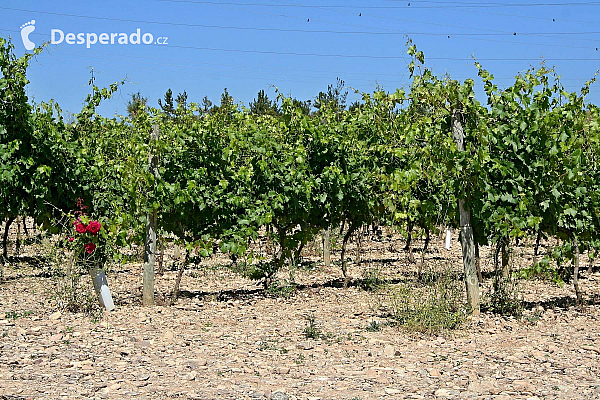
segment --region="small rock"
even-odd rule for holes
[[[41,335],[41,327],[33,327],[28,330],[27,333],[31,335],[37,336]]]
[[[364,375],[365,377],[369,378],[373,378],[378,376],[378,374],[377,370],[373,369],[368,369]]]
[[[454,390],[442,388],[439,389],[434,392],[435,396],[446,397],[450,397],[454,398],[461,393],[457,390]]]
[[[590,351],[600,355],[600,348],[596,348],[592,346],[587,345],[583,345],[582,348],[582,349]]]
[[[193,371],[191,372],[185,376],[185,379],[191,381],[195,380],[197,375],[197,372],[195,371]]]
[[[58,333],[49,337],[49,340],[53,342],[55,342],[59,341],[63,338],[63,334],[62,333]]]
[[[396,389],[389,388],[385,388],[385,393],[390,395],[399,394],[403,392],[403,391]]]
[[[117,347],[116,352],[120,355],[126,356],[130,354],[130,350],[125,348],[118,348]]]
[[[390,345],[386,345],[384,348],[383,352],[383,356],[390,357],[394,357],[396,353],[394,346]]]
[[[436,378],[437,378],[441,377],[441,373],[436,369],[432,369],[429,373],[430,376]]]
[[[55,321],[59,320],[62,315],[63,314],[59,311],[52,313],[49,317],[50,320]]]
[[[166,330],[163,334],[163,339],[167,341],[172,341],[174,338],[174,332],[170,330]]]
[[[137,380],[140,381],[145,381],[149,380],[150,376],[150,374],[141,374],[137,376]]]
[[[190,359],[188,360],[183,364],[191,368],[206,366],[207,365],[207,361],[203,359]]]
[[[501,393],[501,389],[493,382],[489,380],[484,380],[480,381],[475,381],[468,384],[468,390],[477,394],[482,395],[488,394],[497,395]]]
[[[290,368],[288,367],[277,367],[275,371],[276,373],[281,375],[285,375],[290,373]]]
[[[517,380],[513,381],[513,386],[514,386],[516,390],[523,392],[535,392],[535,387],[529,381],[525,380]]]
[[[135,343],[135,347],[141,348],[145,348],[150,347],[152,346],[152,342],[148,340],[143,340]]]
[[[314,345],[308,342],[302,342],[304,343],[300,343],[296,346],[298,349],[305,350],[310,350],[314,348]]]
[[[290,398],[288,395],[281,391],[277,391],[273,393],[270,398],[272,400],[289,400]]]

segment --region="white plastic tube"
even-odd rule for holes
[[[105,272],[101,269],[93,268],[90,272],[92,279],[94,288],[98,297],[100,305],[104,307],[107,311],[111,311],[115,309],[112,297],[109,289],[107,280]]]
[[[448,227],[446,231],[445,244],[445,248],[446,250],[450,250],[451,246],[451,229],[449,228]]]

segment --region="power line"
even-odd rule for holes
[[[383,78],[387,80],[401,79],[408,73],[404,72],[393,73],[369,72],[343,71],[336,70],[336,75],[341,76],[355,75],[364,77],[371,76],[378,76],[374,79],[358,78],[348,77],[352,80],[373,81]],[[168,66],[186,68],[222,70],[223,66],[239,70],[239,64],[230,64],[222,62],[217,62],[213,63],[204,61],[200,61],[193,64],[173,64],[155,63],[153,64]],[[263,71],[268,70],[279,72],[281,71],[306,72],[306,69],[283,67],[271,67],[263,65],[257,66],[245,65],[246,68]],[[165,58],[158,58],[128,54],[126,55],[111,55],[112,59],[118,61],[122,61],[117,57],[123,57],[129,60],[133,59],[140,60],[161,61]],[[328,78],[324,76],[317,76],[311,74],[315,73],[331,73],[331,70],[318,70],[310,69],[311,77],[326,79]],[[60,49],[67,49],[72,52],[79,52],[78,56],[84,53],[77,48],[64,46]],[[515,80],[514,76],[509,77],[495,77],[495,81],[502,80]],[[568,79],[562,78],[561,80],[585,81],[589,78],[572,78]],[[89,51],[87,57],[106,59],[105,58],[111,59],[104,55],[100,56],[89,55]],[[0,31],[20,32],[17,30],[4,29],[0,28]],[[204,67],[198,66],[198,64],[207,65],[212,67]],[[42,37],[45,34],[31,33]],[[460,80],[465,78],[455,78]]]
[[[446,24],[436,23],[420,20],[414,20],[403,18],[397,18],[386,16],[384,17],[379,15],[375,18],[382,19],[398,20],[402,21],[428,25],[447,27],[462,29],[469,29],[478,31],[491,32],[515,36],[515,31],[511,32],[487,29],[483,29]],[[246,8],[245,11],[258,14],[271,15],[304,21],[304,17],[293,16],[277,13],[273,13]],[[321,19],[317,19],[313,18],[313,21],[331,24],[358,27],[377,29],[382,29],[384,28],[342,23],[335,21],[329,21]],[[568,39],[571,41],[575,40],[584,41],[596,42],[595,40],[587,38],[578,37],[575,39],[572,37]],[[539,35],[548,38],[554,38],[563,39],[559,36],[554,36],[550,34],[541,34]],[[338,9],[337,12],[341,12],[350,15],[355,15],[355,12],[344,11]],[[482,12],[469,9],[464,9],[460,12],[469,12],[480,13]],[[279,0],[270,0],[286,5],[295,5]],[[560,45],[556,44],[552,44],[553,47],[563,47]],[[487,41],[486,39],[471,39],[474,40],[480,40]],[[384,30],[390,31],[388,28]]]
[[[171,44],[167,45],[157,45],[149,44],[151,46],[163,49],[168,48],[177,48],[195,50],[241,53],[272,55],[299,56],[333,58],[347,58],[387,60],[406,60],[408,57],[404,55],[400,56],[385,56],[350,54],[333,54],[315,53],[293,52],[262,50],[236,49],[175,45]],[[541,57],[519,58],[475,58],[441,57],[426,57],[426,60],[459,61],[488,61],[492,62],[501,61],[532,61],[536,60],[541,61],[550,61],[554,62],[559,61],[600,61],[600,58],[547,58]]]
[[[205,69],[215,69],[217,68],[221,70],[223,66],[239,69],[239,64],[229,64],[221,62],[213,63],[200,61],[193,64],[156,63],[154,61],[153,64],[162,66],[186,68]],[[335,75],[342,76],[352,75],[365,76],[378,76],[374,79],[356,78],[350,78],[351,80],[372,81],[380,80],[381,77],[390,77],[384,80],[402,79],[403,72],[399,72],[394,74],[374,72],[370,73],[364,72],[337,71]],[[104,55],[100,56],[88,55],[86,57],[105,59],[111,59],[115,61],[123,61],[115,57],[124,57],[128,60],[132,59],[155,61],[162,61],[164,58],[159,59],[151,57],[133,55],[129,54],[123,56],[115,55],[108,57]],[[246,67],[261,70],[305,72],[307,69],[297,69],[284,67],[252,66],[247,65]],[[514,80],[514,76],[509,77],[495,77],[494,81],[501,80]],[[567,79],[563,78],[560,80],[569,81],[567,80],[580,81],[586,80],[589,78],[575,78]],[[310,70],[311,73],[332,73],[328,70]],[[0,27],[0,31],[11,32],[19,32],[18,30],[4,29]],[[199,67],[198,64],[211,65],[216,68]],[[71,51],[78,51],[78,48],[66,47],[62,47]],[[458,58],[453,60],[470,61],[474,60],[469,58],[461,59]],[[44,36],[44,34],[34,32],[33,35]],[[311,75],[313,77],[327,79],[327,77],[322,77]],[[84,58],[81,52],[76,57]],[[437,58],[434,57],[426,59],[448,59],[446,58]],[[486,59],[477,59],[480,61],[489,61]],[[460,80],[465,78],[454,78]],[[66,54],[68,57],[70,54]]]
[[[457,37],[466,36],[533,36],[560,35],[572,36],[577,35],[591,35],[600,34],[600,31],[574,32],[515,32],[473,33],[451,32],[440,33],[428,32],[403,32],[397,31],[383,32],[361,31],[312,30],[300,29],[276,28],[250,27],[183,23],[146,20],[141,20],[118,18],[94,16],[52,12],[47,11],[31,10],[7,7],[0,7],[1,9],[42,14],[62,16],[80,18],[126,22],[191,27],[195,27],[219,29],[244,30],[284,32],[307,33],[357,34],[376,35],[416,35],[439,36],[453,36]]]
[[[591,2],[568,2],[552,3],[548,2],[526,3],[511,3],[489,2],[473,2],[451,1],[435,1],[418,0],[409,2],[404,6],[396,6],[399,8],[468,8],[472,7],[479,8],[479,7],[486,8],[494,7],[495,8],[530,7],[543,7],[566,6],[591,6],[600,5],[600,2],[595,1]],[[391,0],[395,2],[399,0]],[[422,6],[418,4],[426,4]]]
[[[558,18],[531,16],[493,12],[479,11],[467,9],[463,9],[459,12],[466,12],[482,14],[496,15],[513,17],[533,19],[556,22],[558,20],[561,22],[571,22],[597,25],[597,22],[586,21]],[[434,23],[418,20],[391,18],[388,16],[374,15],[370,15],[367,13],[361,12],[358,16],[367,17],[369,16],[378,18],[399,20],[425,24],[430,25],[434,25],[450,27],[458,27],[454,25]],[[295,4],[279,0],[269,0],[271,1],[290,6]],[[341,11],[348,15],[356,16],[355,11]],[[487,31],[493,31],[489,29],[480,29],[472,28],[476,30]],[[441,2],[433,2],[437,4]],[[418,4],[420,1],[416,0]]]
[[[207,47],[202,47],[175,45],[160,46],[156,45],[156,47],[173,47],[187,49],[211,51],[232,52],[244,53],[281,55],[298,56],[323,57],[330,58],[354,58],[377,59],[404,60],[408,58],[407,56],[380,56],[368,55],[346,54],[334,54],[312,53],[291,52],[271,51],[240,49],[215,48]],[[544,61],[600,61],[600,58],[545,58],[541,57],[523,58],[476,58],[477,61],[531,61],[535,60]],[[426,57],[426,60],[464,61],[474,61],[474,58],[439,57]]]
[[[570,22],[584,24],[593,24],[597,26],[598,22],[568,19],[560,17],[544,17],[533,15],[524,15],[509,13],[511,14],[506,13],[487,11],[476,10],[470,9],[461,9],[460,12],[463,13],[465,12],[477,14],[484,14],[496,16],[501,16],[517,18],[530,19],[538,20],[543,21],[555,23],[556,22]]]
[[[404,32],[382,32],[360,31],[346,31],[324,30],[289,29],[285,28],[273,28],[253,27],[231,26],[204,24],[197,24],[174,22],[155,21],[147,20],[141,20],[118,18],[83,15],[34,10],[30,10],[5,7],[0,7],[0,9],[35,13],[71,17],[91,19],[104,20],[123,22],[141,23],[165,25],[188,27],[241,30],[269,31],[282,32],[318,33],[354,34],[364,34],[383,35],[387,34],[392,35],[404,35]]]
[[[159,1],[179,3],[190,3],[208,5],[244,6],[263,7],[298,8],[319,9],[340,9],[344,8],[363,9],[398,9],[421,8],[457,8],[480,7],[499,7],[503,8],[510,7],[530,7],[553,6],[589,6],[600,5],[600,2],[574,2],[552,3],[498,3],[476,2],[466,3],[468,2],[436,2],[414,1],[408,2],[404,5],[376,6],[362,5],[352,5],[348,4],[342,5],[335,5],[327,4],[317,5],[295,4],[252,3],[230,2],[204,1],[196,0],[159,0]],[[419,3],[425,3],[425,5],[419,5]],[[433,5],[427,5],[428,3]]]
[[[276,79],[253,76],[234,74],[227,74],[207,72],[202,75],[225,78],[232,78],[259,81],[273,81]],[[145,64],[141,65],[137,64],[135,68],[159,71],[163,71],[165,69],[152,66],[165,67],[169,68],[173,67],[194,68],[198,69],[202,67],[190,65],[172,64],[168,64],[151,62],[150,65]],[[384,82],[396,87],[410,87],[410,82],[400,85],[400,79],[395,86],[391,79],[362,79],[352,78],[347,82],[363,81],[369,83]],[[300,83],[321,84],[328,79],[325,77],[315,77],[325,81],[319,81],[299,79],[294,78],[290,79],[286,77],[284,83]],[[77,55],[69,55],[56,58],[59,60],[67,61],[78,60],[89,60],[89,57],[84,57]],[[114,62],[106,62],[107,57],[102,56],[100,57],[91,57],[101,59],[105,65],[110,65],[122,67],[126,65],[118,61],[123,60],[107,59]],[[467,79],[475,79],[475,85],[481,86],[484,83],[477,81],[477,76],[465,77],[450,77],[461,82]],[[579,79],[575,78],[566,79],[561,77],[560,82],[567,81],[584,82],[590,78],[583,78]],[[498,78],[494,77],[494,82],[503,81],[514,81],[515,77]],[[566,88],[580,88],[582,85],[571,84],[573,85],[562,85]]]
[[[176,48],[198,50],[228,52],[255,54],[297,56],[336,58],[354,58],[367,59],[390,60],[406,60],[408,57],[404,55],[400,56],[380,56],[370,55],[348,54],[332,54],[314,53],[290,52],[263,50],[235,49],[203,47],[176,45],[171,44],[167,45],[147,45],[162,48]],[[545,58],[541,57],[521,58],[475,58],[480,61],[531,61],[535,60],[544,61],[600,61],[600,58]],[[473,58],[441,57],[426,57],[426,60],[461,61],[473,61]],[[19,32],[16,30],[2,29],[5,31]]]
[[[448,24],[435,23],[427,21],[376,15],[378,16],[371,16],[380,19],[395,20],[420,24],[446,27],[462,29],[469,29],[479,31],[498,33],[498,36],[505,35],[517,36],[514,31],[512,32],[475,28]],[[293,19],[303,20],[303,17],[291,16],[283,14],[279,14],[249,9],[246,9],[246,11],[259,14],[272,15]],[[545,46],[571,48],[575,48],[590,49],[586,46],[561,45],[554,43],[550,44],[543,44]],[[315,21],[331,24],[342,25],[358,26],[360,25],[347,24],[341,24],[337,22],[320,19],[312,19]],[[596,40],[578,37],[575,39],[571,37],[568,39],[572,42],[574,40],[596,42]],[[509,42],[490,39],[483,39],[469,38],[472,40],[503,42],[514,44],[514,41]],[[564,39],[559,36],[554,36],[550,34],[540,34],[539,36],[546,38],[551,38]],[[339,10],[336,11],[350,15],[355,15],[354,12]],[[278,0],[270,0],[283,4],[290,5],[290,3]],[[538,46],[542,44],[536,43],[518,42],[524,44],[534,45]],[[467,10],[461,10],[469,12],[480,13],[482,11]],[[378,28],[361,25],[360,27],[380,29]],[[419,35],[414,33],[406,33],[412,35]],[[447,34],[440,34],[444,36],[452,36]],[[366,17],[369,15],[365,13],[364,16]],[[453,36],[457,38],[462,36]]]
[[[202,68],[197,66],[199,64],[217,66],[220,68],[225,65],[239,70],[239,64],[229,64],[220,62],[216,63],[212,63],[204,61],[195,61],[193,65],[185,64],[178,64],[178,66],[188,68],[188,67],[195,68]],[[298,69],[283,67],[271,67],[263,65],[252,67],[254,68],[263,70],[284,71],[305,71],[305,69]],[[159,60],[155,58],[129,54],[121,57],[125,57],[128,59],[151,60]],[[339,75],[351,75],[367,76],[372,74],[364,72],[337,71]],[[61,46],[60,49],[68,49],[72,51],[77,51],[77,47],[67,46]],[[0,28],[0,31],[7,32],[12,32],[19,33],[19,30]],[[377,75],[393,77],[397,77],[401,73],[395,74],[389,74],[379,73]],[[326,73],[331,73],[331,70],[311,70],[311,72]],[[43,36],[47,36],[46,34],[34,32],[29,35]],[[89,57],[95,57],[94,55]],[[248,65],[244,66],[248,68]],[[164,58],[159,59],[163,60]]]

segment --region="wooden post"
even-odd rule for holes
[[[475,252],[476,266],[479,283],[483,282],[483,278],[481,270],[480,259],[479,245],[476,241],[475,243]]]
[[[145,306],[154,306],[154,272],[156,257],[156,247],[157,237],[156,233],[157,217],[157,211],[154,207],[153,210],[147,214],[146,233],[144,261],[143,282],[143,289],[142,304]],[[152,171],[156,179],[158,178],[158,159],[156,155],[151,152],[149,156],[149,170]],[[150,147],[152,147],[152,143],[158,140],[159,134],[158,125],[153,125],[150,137]]]
[[[10,216],[6,221],[2,243],[2,255],[5,260],[8,260],[8,249],[9,233],[9,229],[12,223],[15,219],[17,217],[15,217]]]
[[[19,257],[20,256],[21,244],[22,239],[21,236],[21,227],[22,219],[24,219],[24,217],[18,217],[17,220],[17,235],[15,249],[15,256]]]
[[[471,225],[470,211],[464,199],[458,199],[460,218],[460,233],[465,279],[467,294],[467,300],[471,308],[473,315],[480,315],[480,300],[479,285],[475,257],[473,229]],[[464,138],[464,132],[461,120],[461,116],[459,110],[454,110],[451,121],[453,138],[460,152],[465,151]]]
[[[326,267],[330,267],[331,263],[331,240],[330,236],[331,232],[331,228],[329,225],[327,228],[322,231],[323,249],[323,260]]]
[[[158,261],[158,269],[157,273],[160,275],[164,275],[164,263],[165,239],[164,235],[158,239],[158,243],[160,246],[160,251]]]
[[[581,290],[579,284],[579,258],[580,252],[577,239],[574,239],[574,251],[573,258],[574,256],[573,264],[574,266],[573,283],[576,295],[577,302],[578,306],[583,304],[583,298]]]
[[[501,249],[502,272],[502,277],[507,280],[510,276],[510,258],[508,244],[509,246],[509,241],[508,237],[505,237],[502,242]]]

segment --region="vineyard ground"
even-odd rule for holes
[[[141,263],[129,263],[109,273],[109,283],[118,309],[94,321],[87,314],[60,312],[52,296],[57,279],[41,275],[39,267],[17,262],[5,268],[5,280],[0,286],[0,399],[264,399],[427,399],[438,398],[475,399],[600,399],[600,273],[596,265],[584,270],[581,285],[588,299],[597,300],[581,310],[575,307],[572,287],[539,280],[520,281],[520,289],[527,303],[521,320],[487,313],[467,321],[461,330],[434,335],[407,332],[388,322],[390,291],[415,275],[421,261],[420,240],[415,243],[414,263],[402,249],[404,242],[396,235],[379,239],[364,236],[359,265],[355,241],[350,246],[350,274],[359,279],[365,270],[372,269],[390,282],[386,289],[371,293],[354,284],[344,290],[338,265],[327,268],[319,261],[317,245],[309,246],[304,257],[313,266],[294,270],[294,279],[300,286],[289,298],[265,293],[256,283],[242,278],[224,266],[229,259],[215,257],[185,271],[180,299],[172,306],[141,307]],[[461,270],[460,244],[454,240],[451,251],[444,251],[441,238],[435,238],[424,258],[423,270],[450,268],[457,273]],[[175,268],[169,268],[157,280],[156,289],[159,302],[171,291],[176,274]],[[514,258],[520,266],[532,262],[532,245],[527,243],[515,248]],[[490,249],[482,248],[482,267],[485,277],[492,271]],[[316,339],[306,338],[307,316],[312,316],[320,336]],[[175,256],[171,245],[166,251],[165,264],[170,266]],[[278,274],[280,282],[290,278],[290,270]],[[374,321],[380,322],[380,330],[366,329]],[[489,278],[483,284],[484,293],[491,288]],[[339,249],[333,251],[333,261],[339,260]]]

